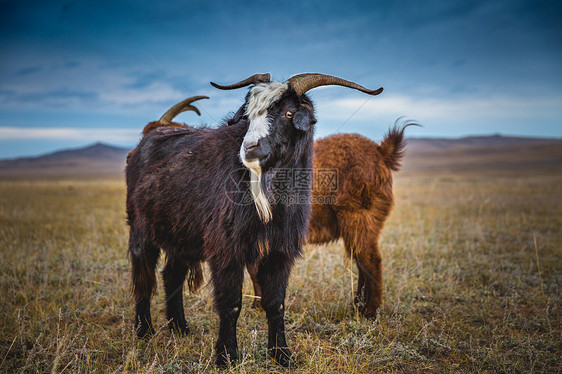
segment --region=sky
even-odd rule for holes
[[[299,73],[316,72],[339,76],[372,89],[384,86],[383,94],[373,97],[344,87],[323,87],[308,92],[315,104],[317,120],[316,137],[342,132],[360,133],[377,141],[398,118],[417,121],[424,127],[407,129],[408,137],[457,137],[494,134],[562,138],[562,2],[505,0],[493,1],[306,1],[92,1],[0,1],[0,158],[36,155],[64,148],[80,147],[97,141],[133,148],[145,124],[160,117],[173,104],[191,95],[206,95],[211,98],[196,103],[202,114],[199,118],[194,112],[181,113],[175,120],[193,125],[217,125],[242,104],[247,90],[219,91],[209,85],[209,81],[228,85],[253,74],[269,72],[279,82]]]

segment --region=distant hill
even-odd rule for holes
[[[560,144],[562,139],[539,138],[512,137],[497,135],[489,136],[474,136],[455,139],[443,138],[412,138],[408,139],[408,149],[412,151],[447,150],[451,149],[474,148],[489,148],[502,147],[525,146],[549,144]]]
[[[469,137],[457,139],[408,139],[407,151],[403,167],[403,171],[424,171],[449,172],[469,171],[476,172],[516,172],[530,169],[543,172],[562,172],[562,139],[505,137],[498,135],[488,136]]]
[[[456,139],[444,139],[418,138],[408,139],[407,153],[402,168],[406,173],[417,172],[437,172],[442,173],[464,171],[484,172],[505,171],[511,172],[530,168],[547,172],[562,172],[562,139],[528,138],[494,136],[479,136]],[[83,148],[63,150],[41,156],[6,160],[0,160],[0,177],[4,179],[15,177],[58,177],[110,175],[121,175],[125,168],[126,156],[130,149],[117,147],[101,143],[97,143]]]
[[[6,177],[61,176],[108,175],[119,174],[124,171],[125,167],[126,156],[130,150],[101,143],[97,143],[83,148],[63,150],[36,157],[30,157],[5,160],[0,160],[0,176]]]

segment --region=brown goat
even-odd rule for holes
[[[359,274],[355,302],[359,310],[365,317],[375,318],[378,309],[382,304],[383,293],[382,258],[379,246],[379,237],[393,206],[394,201],[392,187],[392,171],[398,171],[404,152],[405,142],[403,134],[407,125],[400,128],[396,126],[389,131],[380,145],[360,135],[354,134],[339,134],[316,140],[314,150],[314,167],[317,172],[322,169],[337,170],[337,190],[323,183],[314,183],[312,213],[308,237],[308,243],[327,243],[343,237],[346,252],[357,264]],[[256,296],[261,297],[261,290],[255,279],[255,269],[248,268],[253,281]],[[319,203],[327,196],[335,196],[335,203]],[[260,298],[254,301],[254,307],[260,307]]]

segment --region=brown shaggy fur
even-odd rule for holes
[[[308,243],[327,243],[343,237],[346,254],[352,258],[358,266],[359,276],[355,300],[360,312],[366,317],[375,318],[378,309],[382,304],[383,295],[382,258],[379,246],[379,238],[385,222],[391,212],[394,202],[392,187],[392,172],[398,170],[404,154],[405,141],[402,135],[407,125],[401,128],[395,127],[390,130],[380,145],[360,135],[354,134],[340,134],[321,139],[315,142],[314,163],[315,169],[337,169],[337,192],[327,190],[328,186],[321,186],[315,183],[313,193],[314,198],[322,196],[336,196],[335,204],[319,204],[314,200],[308,238]],[[254,282],[256,296],[262,296],[258,284]],[[255,269],[248,269],[253,280]],[[253,305],[259,308],[259,298]]]

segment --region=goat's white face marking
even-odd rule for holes
[[[270,83],[261,83],[254,86],[250,91],[250,96],[246,110],[246,114],[250,121],[248,130],[243,140],[240,150],[240,158],[243,164],[250,170],[251,178],[251,191],[257,211],[262,221],[266,223],[272,219],[271,207],[268,200],[261,188],[261,167],[258,159],[246,159],[244,147],[244,143],[250,143],[257,142],[262,138],[269,136],[270,124],[267,114],[267,110],[275,101],[279,99],[288,88],[288,83],[272,82]]]

